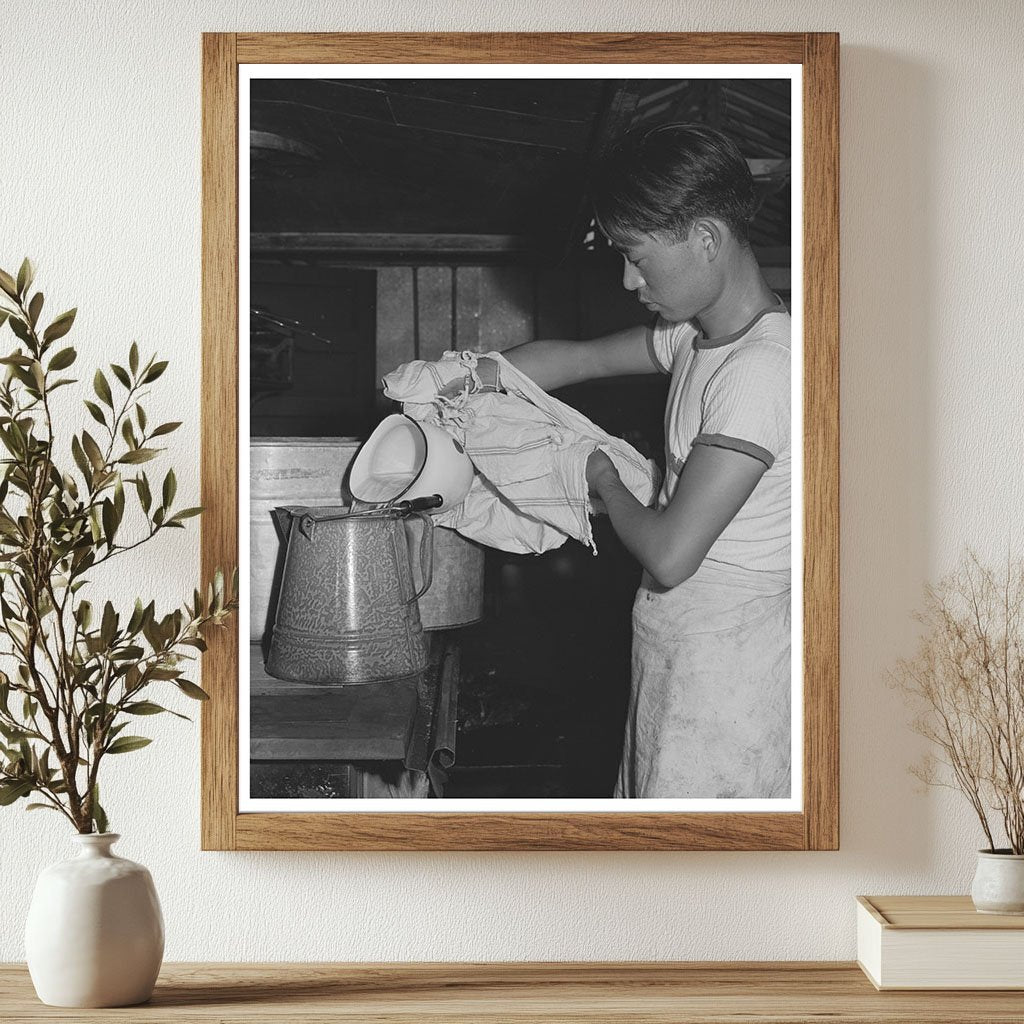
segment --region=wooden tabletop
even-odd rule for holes
[[[119,1010],[61,1010],[38,1003],[24,965],[0,965],[0,1019],[6,1024],[46,1021],[117,1021],[126,1024],[157,1022],[274,1022],[278,1024],[325,1024],[332,1022],[481,1024],[485,1022],[620,1022],[624,1024],[721,1024],[725,1022],[805,1024],[912,1024],[1019,1024],[1024,1018],[1024,992],[877,992],[854,963],[693,964],[689,963],[483,964],[177,964],[165,964],[151,1003]]]

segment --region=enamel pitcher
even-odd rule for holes
[[[428,498],[375,508],[323,507],[288,507],[273,510],[287,543],[279,600],[265,669],[276,678],[311,684],[344,684],[397,680],[425,670],[428,656],[416,602],[430,587],[432,576],[432,521],[421,510],[437,503]],[[414,586],[404,520],[412,514],[424,520],[419,553],[423,585],[418,592]]]

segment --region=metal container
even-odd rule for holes
[[[273,611],[283,563],[283,550],[273,518],[273,508],[281,506],[337,506],[347,502],[342,486],[345,474],[361,443],[357,438],[322,438],[279,437],[251,439],[250,446],[250,575],[249,595],[250,643],[260,643],[272,625]]]
[[[257,644],[269,639],[283,567],[283,548],[271,511],[280,506],[323,507],[349,503],[344,477],[362,442],[353,438],[281,438],[253,438],[250,445],[250,643]],[[423,629],[434,630],[470,624],[483,618],[484,548],[448,528],[433,529],[434,583],[418,603]],[[416,563],[421,526],[417,518],[405,520],[416,586],[423,586]]]
[[[311,684],[349,684],[399,680],[422,672],[427,666],[427,652],[417,605],[420,594],[430,588],[432,550],[429,519],[418,512],[425,526],[418,560],[424,584],[418,589],[413,582],[402,510],[389,509],[354,512],[345,507],[275,509],[283,533],[287,524],[287,547],[274,626],[265,668],[276,678]]]
[[[419,601],[420,616],[424,629],[428,631],[470,625],[483,619],[485,565],[484,548],[449,528],[435,526],[433,530],[433,583]],[[404,522],[411,554],[418,550],[424,526],[418,518],[409,518]],[[422,587],[423,581],[418,564],[413,557],[412,564],[414,581],[417,587]]]

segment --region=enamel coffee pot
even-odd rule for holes
[[[266,668],[276,678],[310,684],[349,684],[399,680],[425,670],[428,655],[416,602],[430,587],[432,575],[433,526],[424,509],[438,505],[440,498],[436,496],[375,508],[354,510],[348,507],[287,507],[273,510],[287,543],[280,593]],[[412,514],[423,520],[419,554],[423,584],[418,592],[414,586],[403,520]]]

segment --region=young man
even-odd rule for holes
[[[693,124],[663,126],[622,144],[598,174],[593,192],[597,222],[624,259],[623,283],[656,317],[652,326],[633,327],[593,341],[535,341],[503,354],[546,390],[593,378],[658,371],[672,375],[665,417],[667,475],[656,508],[644,508],[622,484],[608,456],[596,451],[587,464],[590,491],[603,502],[617,535],[646,570],[634,604],[632,686],[617,796],[637,798],[767,798],[788,796],[790,789],[790,317],[765,281],[746,236],[755,207],[753,182],[747,165],[732,141],[715,129]]]

